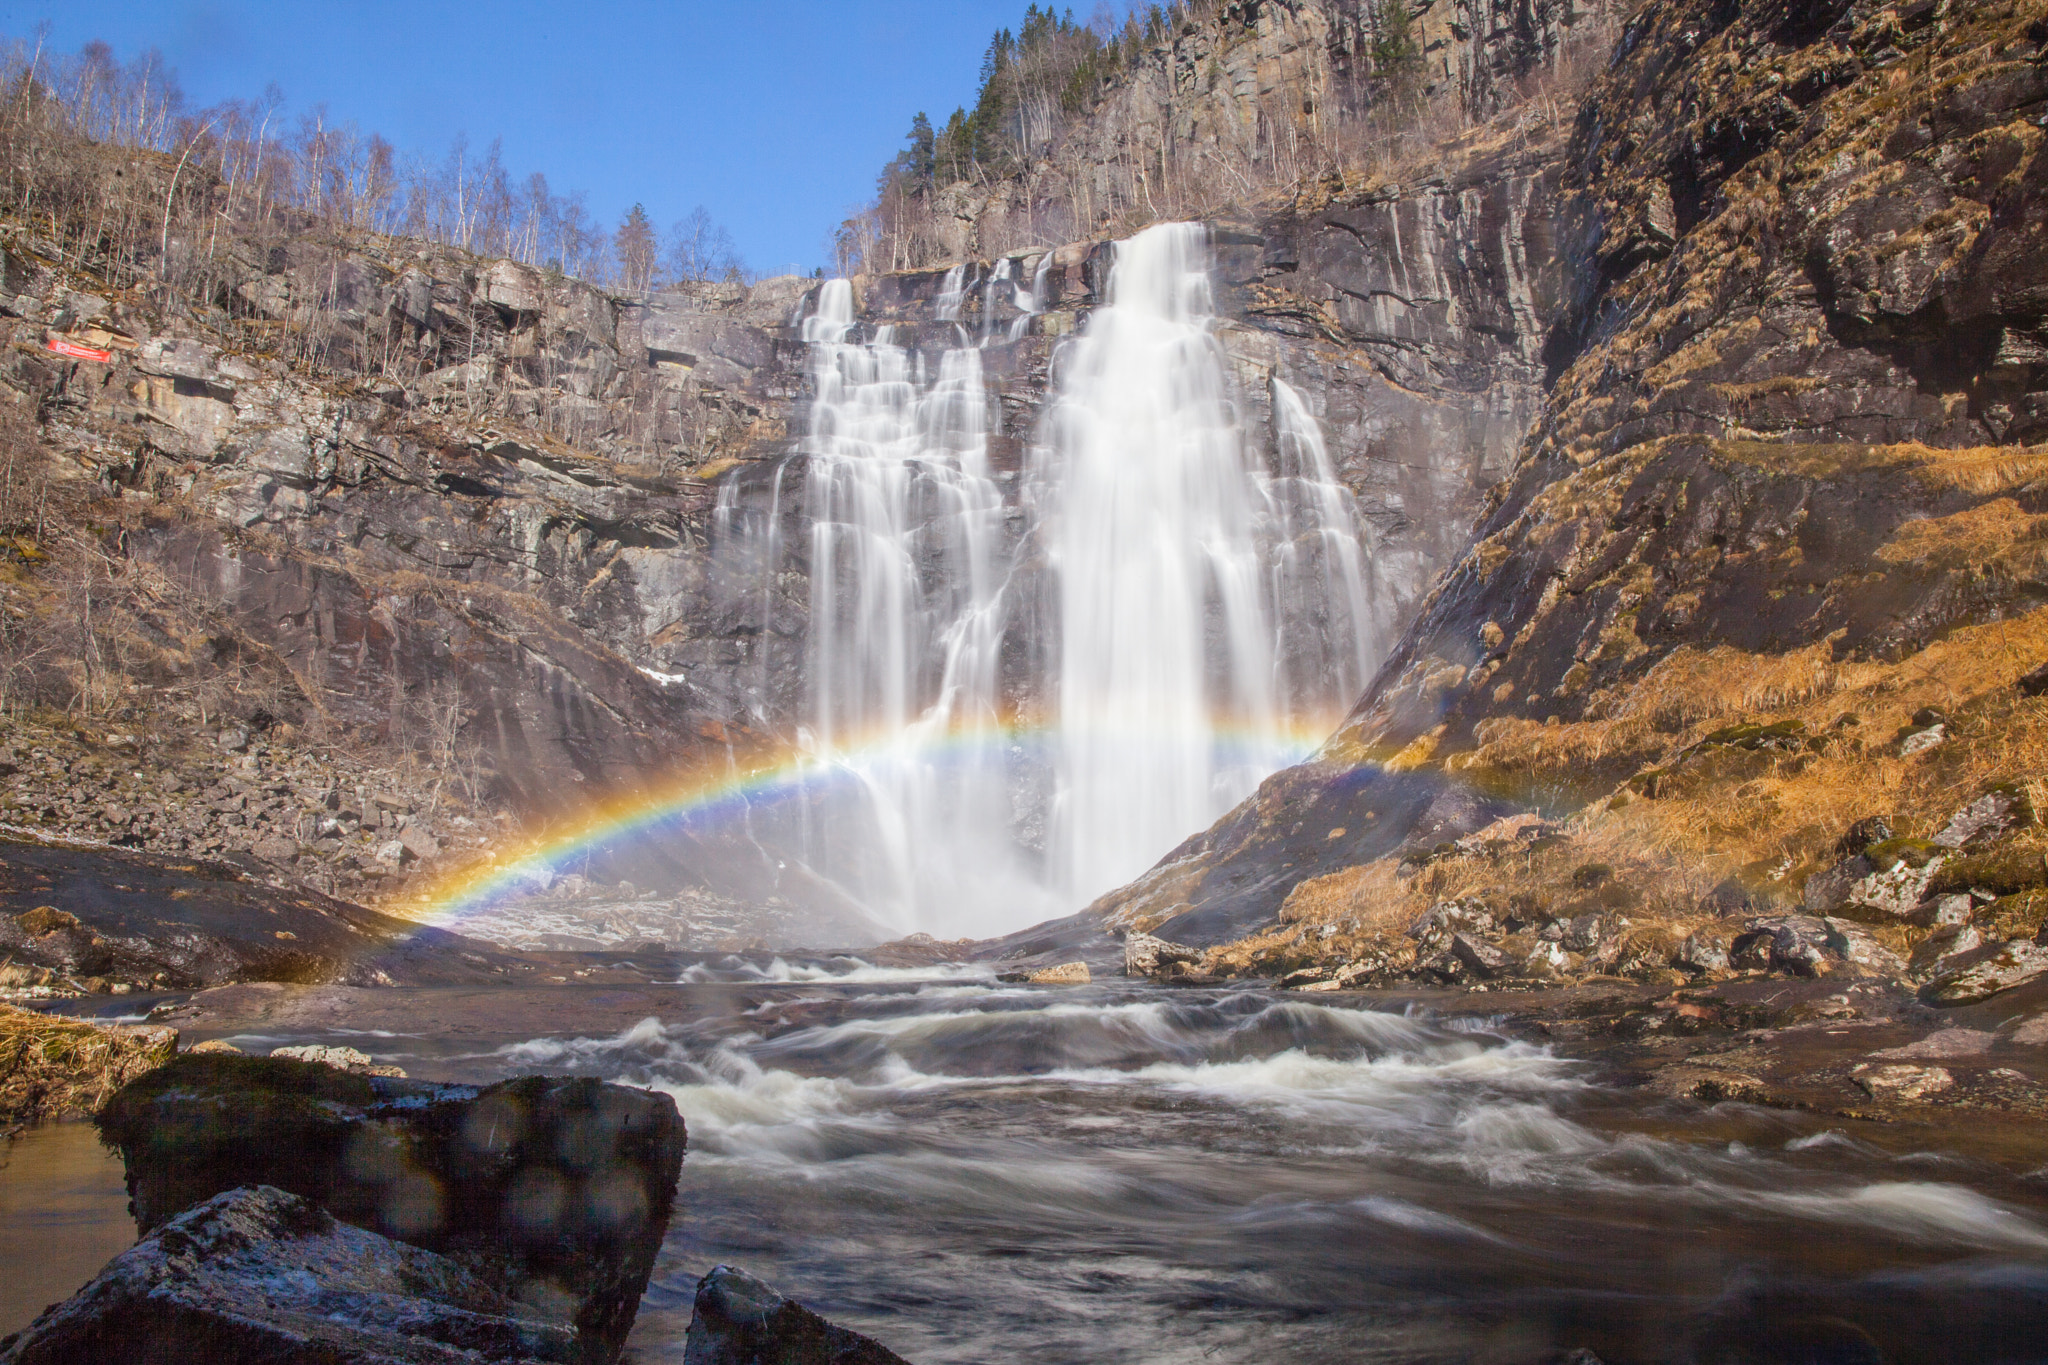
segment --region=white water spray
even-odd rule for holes
[[[885,328],[859,342],[849,283],[829,281],[805,325],[814,398],[803,444],[811,600],[800,742],[842,781],[820,783],[795,856],[899,929],[987,935],[1069,911],[1136,875],[1296,756],[1301,723],[1341,713],[1362,686],[1383,638],[1355,509],[1301,396],[1273,381],[1274,459],[1249,446],[1214,322],[1202,228],[1172,223],[1119,244],[1108,299],[1055,357],[1055,390],[1013,506],[988,462],[988,399],[978,348],[965,343],[940,355],[935,376]],[[1026,293],[1018,266],[1003,261],[983,283],[983,342],[999,289],[1028,315],[1044,305],[1044,257]],[[939,290],[938,318],[957,322],[970,284],[966,268],[953,268]],[[1044,744],[1029,750],[1003,719],[1013,708]]]
[[[1265,584],[1259,472],[1248,462],[1219,347],[1208,329],[1212,308],[1201,227],[1168,223],[1119,244],[1108,304],[1095,312],[1064,356],[1044,444],[1035,451],[1032,482],[1045,550],[1056,574],[1057,781],[1051,852],[1054,883],[1078,903],[1139,874],[1174,844],[1212,822],[1285,760],[1285,729],[1277,697],[1274,618]]]

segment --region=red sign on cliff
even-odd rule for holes
[[[113,352],[83,345],[61,337],[51,337],[46,342],[47,348],[55,353],[72,358],[106,363],[111,361]]]

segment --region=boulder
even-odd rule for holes
[[[1031,972],[1026,979],[1032,984],[1079,985],[1089,984],[1092,979],[1086,962],[1076,961],[1052,966]]]
[[[685,1347],[684,1365],[907,1365],[900,1356],[860,1333],[833,1324],[744,1271],[721,1264],[699,1281]]]
[[[1936,974],[1922,993],[1932,1004],[1957,1005],[1977,1001],[2048,975],[2048,948],[2025,940],[1989,945],[1969,952],[1959,953]]]
[[[1152,935],[1133,931],[1124,940],[1126,975],[1135,977],[1156,975],[1166,966],[1176,962],[1192,963],[1200,959],[1201,950],[1170,942]]]
[[[1828,929],[1825,921],[1817,917],[1801,915],[1753,917],[1745,923],[1745,931],[1734,939],[1728,952],[1731,965],[1741,969],[1774,969],[1808,977],[1824,974],[1829,954],[1826,948]]]
[[[1447,900],[1436,903],[1411,923],[1405,932],[1407,937],[1416,940],[1424,949],[1442,949],[1458,933],[1483,933],[1495,928],[1494,918],[1480,903],[1473,901]]]
[[[1852,1078],[1855,1084],[1877,1100],[1918,1101],[1951,1088],[1954,1083],[1953,1074],[1941,1067],[1894,1064],[1882,1065],[1862,1064],[1852,1069]]]
[[[2016,784],[2007,784],[1993,789],[1956,812],[1931,841],[1946,849],[1964,849],[1986,843],[2011,830],[2032,824],[2035,818],[2031,802],[2024,789]]]
[[[1716,931],[1702,930],[1692,934],[1680,945],[1673,958],[1673,965],[1688,972],[1726,971],[1730,965],[1727,937]]]
[[[1859,853],[1845,858],[1828,868],[1809,877],[1802,891],[1803,906],[1810,914],[1832,914],[1845,903],[1852,888],[1875,871],[1872,864]]]
[[[615,1358],[634,1317],[670,1215],[685,1144],[683,1121],[668,1096],[592,1080],[528,1076],[480,1089],[360,1075],[294,1059],[187,1054],[119,1091],[98,1116],[102,1137],[123,1153],[137,1227],[146,1234],[195,1204],[236,1186],[268,1184],[312,1200],[343,1221],[444,1255],[539,1318],[575,1331],[578,1363],[601,1365]]]
[[[1904,975],[1908,964],[1879,942],[1861,925],[1856,922],[1836,917],[1829,917],[1822,920],[1826,930],[1825,947],[1845,961],[1874,973],[1889,975]]]
[[[1490,978],[1501,975],[1508,969],[1509,959],[1501,950],[1486,942],[1467,933],[1456,933],[1451,940],[1451,952],[1475,975],[1482,978]]]
[[[1965,893],[1951,893],[1929,897],[1919,908],[1914,920],[1936,927],[1964,925],[1968,922],[1975,905],[1974,897]]]
[[[572,1330],[539,1319],[446,1258],[341,1223],[306,1200],[267,1185],[226,1191],[183,1213],[111,1261],[91,1283],[0,1344],[3,1365],[69,1365],[73,1362],[120,1361],[151,1365],[204,1361],[261,1361],[271,1365],[382,1365],[386,1362],[470,1362],[573,1361],[576,1342]]]
[[[1844,914],[1871,921],[1907,923],[1916,919],[1921,902],[1940,867],[1940,856],[1932,856],[1918,862],[1911,856],[1887,860],[1889,866],[1879,863],[1875,870],[1849,884],[1835,904],[1820,908],[1822,913]],[[1808,910],[1817,909],[1809,899]]]
[[[1941,973],[1950,959],[1983,946],[1983,935],[1974,927],[1965,923],[1941,925],[1914,947],[1909,963],[1909,972],[1917,978],[1924,978]]]

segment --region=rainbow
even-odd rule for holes
[[[742,818],[749,810],[859,782],[863,773],[903,758],[903,735],[900,731],[864,737],[860,744],[842,744],[825,753],[792,745],[769,747],[687,767],[648,787],[588,804],[513,842],[510,847],[444,874],[416,902],[392,907],[413,921],[447,927],[564,872],[603,850],[634,841],[712,827]],[[996,748],[1012,759],[1022,753],[1043,753],[1060,737],[1054,728],[1014,721],[961,727],[924,742],[918,749],[919,762],[940,763],[987,755]],[[1309,758],[1336,727],[1335,717],[1298,718],[1277,732],[1226,720],[1212,727],[1213,741],[1222,752],[1290,764]]]

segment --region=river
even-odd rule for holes
[[[1730,1104],[1659,1101],[1597,1084],[1589,1067],[1469,1023],[1259,989],[1173,990],[1134,982],[1061,989],[1001,985],[979,966],[884,972],[842,960],[823,966],[694,968],[676,985],[624,989],[351,991],[347,1018],[229,1035],[254,1052],[290,1042],[343,1041],[425,1077],[480,1081],[528,1071],[598,1075],[671,1093],[687,1117],[690,1142],[677,1213],[629,1347],[638,1362],[680,1360],[695,1281],[715,1263],[734,1263],[918,1362],[1559,1361],[1585,1349],[1604,1361],[1998,1361],[2048,1356],[2048,1168],[2024,1172],[1876,1126]]]

